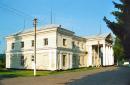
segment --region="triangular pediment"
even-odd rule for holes
[[[113,39],[111,33],[106,37],[106,39],[105,40],[110,43],[113,43]]]

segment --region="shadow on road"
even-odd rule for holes
[[[75,79],[69,80],[73,82],[68,82],[63,84],[68,85],[130,85],[130,68],[126,67],[120,67],[116,70],[103,72],[95,74],[89,75],[87,75],[83,77],[80,79]]]

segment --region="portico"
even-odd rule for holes
[[[113,65],[114,63],[113,53],[112,44],[113,40],[112,42],[112,38],[111,34],[103,34],[105,35],[90,36],[86,37],[87,40],[86,45],[88,49],[88,66],[97,66],[95,67],[102,66],[106,66]]]

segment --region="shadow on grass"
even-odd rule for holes
[[[0,70],[1,74],[0,74],[0,80],[5,78],[13,78],[13,77],[17,77],[18,76],[12,73],[11,72],[14,72],[15,70],[8,70],[6,69],[6,70],[5,69],[4,70]],[[4,73],[3,75],[2,73]],[[9,72],[10,72],[10,73]],[[7,74],[6,74],[7,73]],[[9,73],[9,74],[8,74]]]
[[[0,70],[0,80],[11,78],[19,77],[23,77],[24,75],[22,73],[18,73],[23,70],[10,69],[2,69],[4,70]],[[0,85],[1,85],[1,84],[0,83]]]
[[[0,72],[2,72],[0,75],[0,80],[7,79],[7,78],[11,78],[18,77],[18,75],[16,75],[13,73],[10,72],[14,72],[14,70],[0,70]],[[10,73],[8,74],[9,71]],[[7,75],[6,73],[7,72]],[[2,74],[3,73],[5,74]]]
[[[116,70],[108,71],[97,73],[98,74],[85,75],[80,79],[72,79],[68,82],[64,83],[58,83],[58,84],[73,85],[130,85],[130,75],[129,77],[130,73],[130,68],[126,67],[120,67]]]
[[[5,79],[13,78],[18,77],[18,75],[12,74],[0,74],[0,85],[3,85],[1,81]],[[12,70],[0,70],[0,72],[8,72],[6,71],[11,72],[12,72]]]

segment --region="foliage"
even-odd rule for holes
[[[105,21],[107,25],[118,38],[119,38],[124,49],[124,51],[125,57],[130,58],[130,46],[129,48],[130,44],[130,0],[120,0],[121,4],[114,2],[113,3],[116,9],[117,8],[118,10],[111,13],[115,16],[116,21],[112,21],[112,22],[105,17],[104,16],[104,21]]]
[[[116,61],[119,60],[117,61],[122,61],[124,58],[124,50],[121,43],[119,38],[117,37],[116,36],[115,42],[113,47],[114,51],[114,56]]]
[[[5,54],[0,54],[0,68],[5,68]]]

